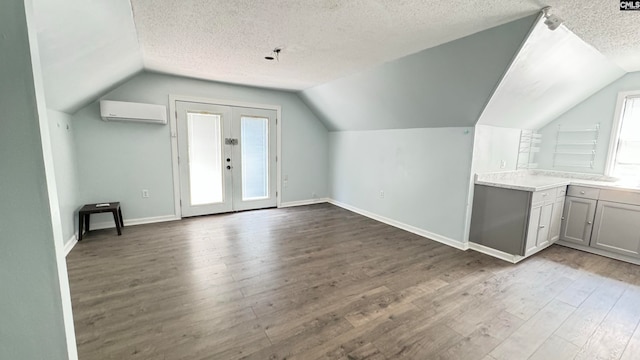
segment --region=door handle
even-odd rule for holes
[[[541,229],[545,228],[545,225],[541,225],[539,226]]]
[[[226,161],[229,162],[232,160],[230,158],[226,158]]]
[[[588,225],[592,225],[592,222],[590,221],[587,222]]]

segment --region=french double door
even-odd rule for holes
[[[256,209],[276,206],[276,110],[225,106],[192,102],[176,101],[181,203],[182,216],[186,217],[235,211]]]

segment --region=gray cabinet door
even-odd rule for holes
[[[554,244],[560,237],[562,221],[563,210],[565,201],[565,197],[559,197],[553,205],[553,208],[551,218],[551,223],[549,231],[549,241]]]
[[[617,203],[605,201],[599,201],[597,208],[591,243],[592,247],[601,249],[633,257],[640,257],[640,206]]]
[[[568,241],[588,246],[590,242],[592,226],[596,207],[597,200],[573,197],[567,196],[565,202],[560,238],[561,240]]]

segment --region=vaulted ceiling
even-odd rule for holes
[[[466,126],[473,126],[476,122],[495,89],[537,18],[533,15],[416,53],[303,91],[300,96],[325,124],[329,130],[369,130]]]
[[[128,0],[103,1],[99,0],[33,0],[35,23],[42,66],[47,105],[51,109],[69,112],[73,112],[92,101],[112,87],[143,69],[143,61]]]
[[[297,90],[305,89],[395,59],[538,12],[543,6],[537,1],[490,0],[479,1],[443,0],[273,0],[257,1],[251,0],[219,1],[131,0],[146,69],[221,81]],[[617,2],[609,0],[549,0],[546,4],[554,6],[554,13],[565,19],[566,25],[629,71],[640,70],[640,44],[637,40],[640,29],[640,17],[632,12],[620,13]],[[268,62],[263,59],[274,47],[283,47],[280,62]]]
[[[616,1],[547,0],[544,4],[537,1],[487,0],[481,2],[428,0],[267,0],[263,1],[151,0],[34,0],[34,4],[48,105],[57,110],[74,111],[101,93],[143,69],[211,80],[291,90],[301,90],[368,69],[380,64],[538,12],[545,5],[551,5],[569,28],[627,71],[640,71],[640,12],[620,12]],[[263,59],[275,47],[283,47],[279,62],[269,62]]]

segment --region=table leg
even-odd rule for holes
[[[124,227],[123,217],[122,212],[120,207],[118,207],[118,213],[120,221],[121,228],[122,227]]]
[[[86,213],[84,216],[84,220],[85,229],[87,233],[90,231],[90,213]]]
[[[85,214],[79,213],[79,228],[78,237],[78,241],[82,241],[83,233],[84,215]]]
[[[113,214],[114,221],[116,226],[118,235],[120,236],[121,234],[121,225],[119,217],[117,210],[114,209]]]

